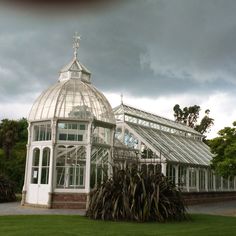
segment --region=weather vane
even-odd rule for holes
[[[123,94],[122,92],[120,96],[121,98],[121,103],[123,106]]]
[[[73,45],[74,53],[74,57],[77,58],[77,52],[79,48],[80,43],[80,39],[81,39],[77,32],[75,32],[75,35],[73,37]]]

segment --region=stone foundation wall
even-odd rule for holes
[[[183,194],[185,201],[187,205],[191,205],[203,203],[217,202],[231,200],[236,200],[236,193],[235,191],[233,192],[184,192]]]
[[[88,195],[84,193],[53,193],[52,196],[52,208],[69,209],[86,209],[87,199]]]
[[[88,194],[82,193],[53,193],[52,196],[52,208],[65,209],[86,209]],[[232,200],[236,200],[236,192],[184,192],[183,195],[185,201],[187,205],[191,205],[205,203],[216,202]]]

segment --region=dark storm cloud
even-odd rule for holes
[[[0,13],[0,67],[1,93],[0,98],[14,99],[19,96],[37,93],[55,82],[58,76],[57,72],[72,58],[71,38],[74,31],[79,31],[82,37],[79,55],[81,62],[93,72],[93,82],[101,91],[118,92],[127,92],[133,95],[144,96],[158,96],[164,94],[199,93],[207,93],[215,91],[229,91],[233,92],[236,84],[236,45],[236,2],[232,0],[222,1],[213,1],[184,0],[174,1],[142,0],[134,0],[121,3],[115,8],[107,8],[102,11],[83,14],[78,15],[74,13],[70,15],[36,16],[19,12],[11,11]]]

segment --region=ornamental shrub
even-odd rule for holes
[[[92,219],[113,220],[123,220],[143,222],[153,221],[164,222],[168,220],[182,220],[187,218],[186,209],[180,190],[170,181],[160,173],[156,173],[150,172],[146,173],[139,171],[136,167],[121,169],[117,167],[113,167],[113,173],[112,177],[92,191],[90,194],[89,206],[86,215]]]

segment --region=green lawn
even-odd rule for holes
[[[84,235],[82,236],[91,235],[99,236],[112,235],[120,235],[122,236],[127,235],[132,236],[130,235],[140,236],[147,235],[180,236],[206,236],[218,236],[216,235],[225,236],[231,236],[236,235],[236,217],[211,216],[207,215],[192,215],[192,220],[187,222],[173,223],[140,223],[118,222],[111,222],[95,221],[79,216],[0,216],[0,235],[9,236],[9,235],[26,236],[28,235],[33,236],[41,235],[46,236],[50,236],[54,235],[58,236],[63,235]]]

